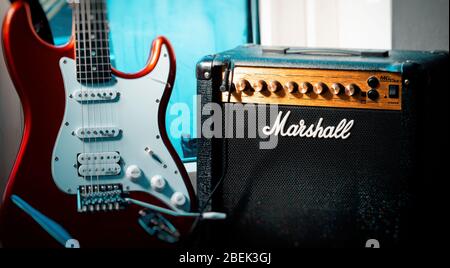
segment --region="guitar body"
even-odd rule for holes
[[[65,46],[57,47],[44,42],[35,32],[32,26],[30,10],[26,3],[18,1],[11,6],[3,25],[3,45],[8,68],[23,107],[25,125],[21,145],[4,194],[0,217],[0,238],[4,247],[58,247],[62,246],[25,211],[12,201],[12,196],[18,196],[39,212],[56,222],[84,247],[167,247],[171,245],[148,234],[138,223],[139,211],[143,208],[129,203],[124,209],[110,211],[104,207],[79,207],[79,188],[115,184],[121,185],[128,193],[130,198],[172,210],[189,211],[193,209],[195,197],[188,176],[165,131],[165,114],[175,75],[175,61],[173,51],[168,41],[161,37],[155,40],[147,67],[137,74],[125,74],[113,69],[114,83],[105,89],[118,93],[116,100],[104,105],[94,101],[88,105],[69,96],[84,87],[77,82],[75,70],[75,45],[74,38]],[[77,155],[87,152],[121,152],[120,173],[106,178],[99,176],[88,178],[79,174],[82,166],[77,160]],[[120,129],[121,137],[96,143],[76,136],[75,132],[85,126],[78,110],[100,114],[88,127],[109,127],[112,122]],[[194,219],[186,217],[167,217],[182,235],[188,232]],[[156,173],[167,179],[165,191],[155,192],[148,182]],[[133,163],[141,169],[142,175],[137,181],[128,179],[126,167]],[[187,201],[179,208],[170,203],[171,195],[175,192],[183,192]],[[149,156],[148,149],[157,151],[159,163]]]

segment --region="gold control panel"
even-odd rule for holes
[[[402,86],[402,78],[400,73],[344,70],[304,69],[251,67],[236,67],[232,76],[233,89],[230,97],[228,92],[222,92],[222,102],[228,102],[269,104],[347,108],[390,110],[401,110]]]

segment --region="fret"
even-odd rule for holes
[[[74,10],[76,49],[77,80],[81,83],[87,84],[104,83],[112,79],[109,46],[109,38],[108,34],[109,30],[108,26],[105,0],[80,0],[80,3],[75,5]]]

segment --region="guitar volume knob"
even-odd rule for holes
[[[140,168],[136,165],[130,165],[126,170],[125,174],[127,178],[133,181],[135,181],[140,178],[142,173]]]

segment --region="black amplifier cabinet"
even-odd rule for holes
[[[443,185],[448,176],[441,172],[447,170],[449,106],[448,101],[448,52],[364,51],[322,50],[255,46],[249,45],[202,59],[197,66],[198,91],[203,109],[198,128],[211,135],[211,130],[215,130],[215,137],[203,137],[199,143],[198,166],[198,193],[201,206],[208,205],[212,210],[227,212],[227,220],[209,225],[208,241],[213,247],[363,247],[367,246],[392,247],[407,246],[426,247],[441,239],[447,227],[443,222],[445,211]],[[238,138],[239,128],[244,125],[246,138]],[[217,184],[218,188],[209,203],[207,198]],[[270,139],[277,140],[275,144],[267,143]]]

